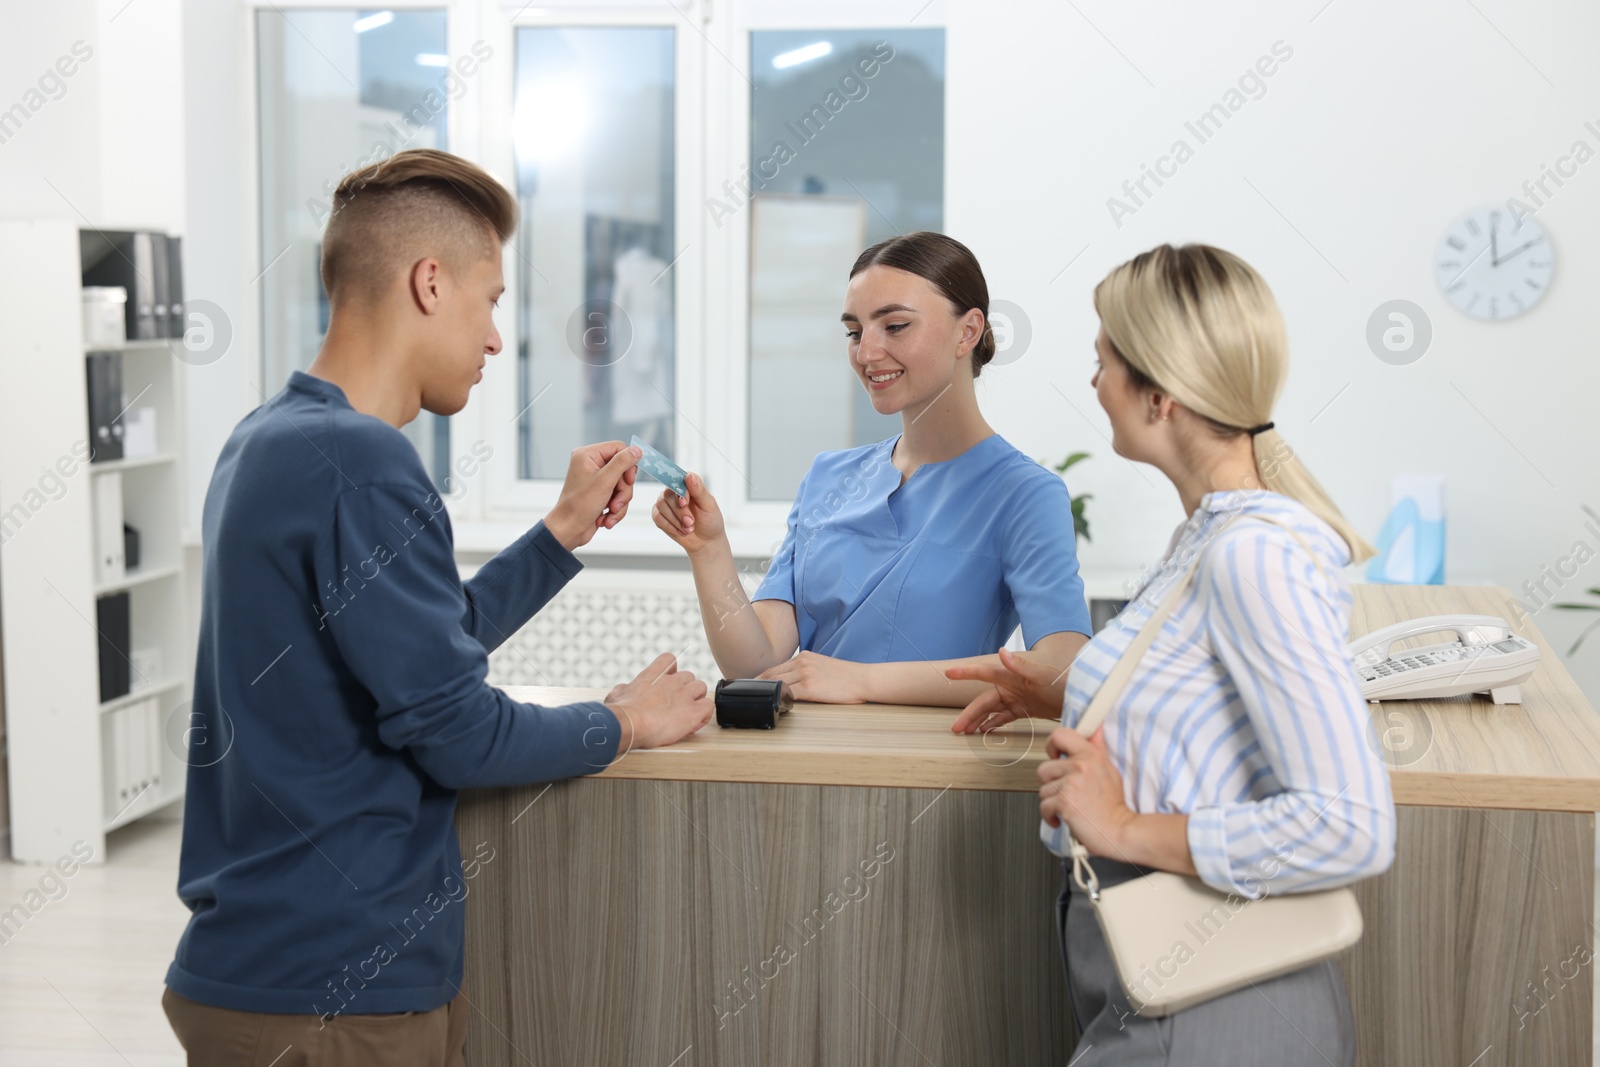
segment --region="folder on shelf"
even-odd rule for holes
[[[127,564],[123,517],[122,478],[120,472],[113,471],[94,475],[92,481],[94,490],[92,504],[95,554],[94,582],[99,586],[121,581],[125,576]]]
[[[141,811],[155,803],[161,791],[162,738],[160,733],[159,702],[151,698],[119,708],[107,714],[102,728],[103,750],[103,776],[105,816],[109,820],[132,811]]]
[[[108,760],[113,768],[115,786],[114,805],[108,814],[113,817],[126,808],[131,796],[131,765],[128,741],[128,719],[124,713],[126,709],[120,708],[111,713],[113,749],[108,755]]]
[[[152,315],[155,338],[163,338],[170,336],[170,327],[169,323],[170,265],[169,241],[166,235],[157,233],[135,235],[148,238],[151,248],[150,254],[152,269]]]
[[[186,322],[184,307],[183,275],[181,254],[182,238],[170,236],[167,240],[168,250],[168,268],[167,273],[168,289],[167,298],[168,324],[167,337],[182,338],[185,332]]]
[[[154,800],[162,791],[162,776],[164,741],[164,735],[159,700],[153,697],[144,702],[146,707],[144,726],[146,743],[147,771],[151,787],[151,799]]]
[[[102,797],[103,815],[108,820],[117,815],[126,800],[119,799],[122,779],[119,763],[120,750],[117,738],[118,720],[115,712],[102,715],[100,732],[101,742]]]
[[[109,714],[112,721],[110,750],[104,755],[111,779],[107,799],[107,818],[114,818],[131,810],[146,808],[158,791],[155,769],[158,765],[158,740],[152,731],[156,716],[156,704],[152,699],[121,707]]]
[[[85,356],[86,364],[91,463],[123,458],[123,440],[125,428],[122,422],[122,354],[118,352],[96,352]]]
[[[130,648],[131,601],[127,591],[97,598],[96,604],[99,656],[100,698],[103,703],[129,693],[131,673],[128,655]]]
[[[151,785],[150,746],[148,723],[151,701],[145,700],[130,705],[124,710],[129,722],[130,796],[136,796],[149,790]]]
[[[140,535],[138,529],[124,522],[122,529],[122,535],[124,562],[125,570],[137,570],[140,565]]]

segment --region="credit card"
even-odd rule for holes
[[[665,455],[651,446],[636,435],[631,438],[630,444],[641,449],[642,457],[638,463],[638,469],[644,472],[682,497],[687,497],[686,472]]]

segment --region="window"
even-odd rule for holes
[[[820,451],[847,448],[891,437],[900,427],[899,417],[878,414],[848,366],[841,312],[849,268],[863,248],[896,234],[943,227],[944,89],[944,30],[898,28],[881,30],[757,30],[750,34],[750,265],[749,408],[751,425],[761,427],[749,440],[750,499],[790,500],[813,457]]]
[[[520,212],[517,358],[517,463],[519,479],[562,479],[570,451],[579,443],[639,436],[670,455],[675,452],[675,191],[675,30],[667,26],[521,28],[517,31],[512,131]]]
[[[775,538],[799,479],[817,452],[879,440],[898,430],[898,419],[878,417],[850,371],[839,313],[850,264],[866,245],[899,232],[943,228],[945,51],[942,0],[908,10],[884,0],[736,0],[696,7],[664,0],[441,0],[433,7],[312,9],[312,0],[247,0],[257,11],[264,380],[269,393],[315,357],[328,321],[319,278],[320,241],[333,183],[353,168],[408,147],[441,147],[482,163],[517,195],[520,230],[504,255],[508,295],[496,317],[506,348],[489,366],[466,409],[449,420],[424,413],[408,430],[455,516],[458,543],[478,549],[502,544],[553,505],[574,446],[637,435],[706,477],[728,516],[737,552],[756,556]],[[594,551],[674,552],[641,511]],[[484,59],[469,85],[451,82],[454,58],[470,53]]]
[[[320,348],[328,323],[328,307],[320,278],[321,239],[336,184],[348,172],[407,148],[447,148],[448,108],[458,80],[449,71],[444,10],[288,9],[274,7],[256,11],[261,203],[261,292],[264,389],[269,396],[281,388],[293,370],[308,368]],[[405,428],[439,487],[448,491],[449,419],[424,412]]]

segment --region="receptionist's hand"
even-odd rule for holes
[[[803,650],[791,659],[761,673],[758,678],[768,680],[782,680],[797,700],[809,702],[850,704],[867,702],[864,665]]]
[[[1064,700],[1066,672],[1053,664],[1045,663],[1033,653],[1002,649],[999,654],[1000,665],[980,664],[959,665],[946,669],[945,676],[954,680],[975,680],[989,683],[995,687],[972,701],[951,725],[954,733],[988,732],[1022,717],[1060,719]]]
[[[686,500],[669,489],[662,492],[652,512],[653,522],[692,556],[723,543],[725,539],[725,524],[720,509],[699,475],[692,472],[686,475],[685,484],[689,494]]]

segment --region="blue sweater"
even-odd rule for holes
[[[541,523],[461,583],[448,516],[411,444],[396,428],[352,408],[337,385],[296,371],[283,391],[241,421],[221,454],[204,504],[202,604],[178,893],[193,913],[165,980],[175,992],[198,1002],[237,1010],[328,1015],[432,1010],[453,998],[463,975],[463,902],[473,876],[494,857],[485,844],[464,864],[453,823],[457,789],[554,780],[598,771],[614,760],[621,728],[600,702],[549,709],[518,703],[486,683],[487,655],[553,597],[582,566]]]

